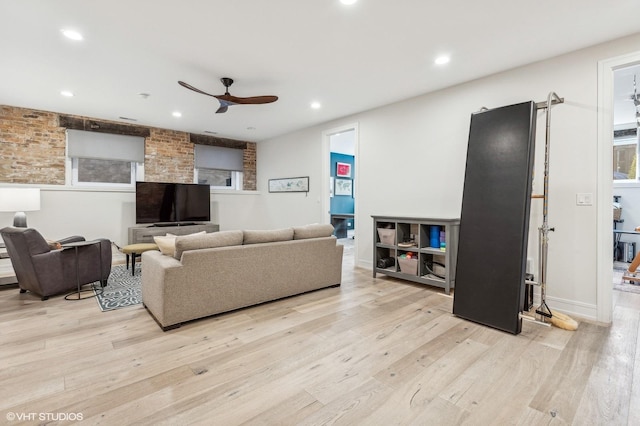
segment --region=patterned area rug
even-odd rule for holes
[[[136,263],[136,272],[134,276],[131,275],[131,269],[127,270],[125,265],[117,265],[113,266],[107,284],[102,294],[97,295],[96,299],[101,310],[108,311],[136,305],[142,303],[141,286],[141,270],[140,263]],[[93,283],[94,291],[99,287],[99,283]]]
[[[638,274],[639,281],[630,282],[622,279],[623,273],[627,268],[622,269],[614,268],[613,275],[613,281],[614,289],[625,292],[640,293],[640,274]]]

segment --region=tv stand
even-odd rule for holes
[[[219,231],[219,225],[208,222],[201,222],[199,223],[193,222],[189,224],[185,223],[167,223],[148,225],[136,225],[128,228],[128,244],[149,243],[154,243],[153,236],[163,236],[169,233],[176,235],[185,235],[203,231],[210,233]]]
[[[168,227],[187,226],[191,226],[198,225],[198,223],[194,222],[158,222],[160,223],[155,223],[151,225],[148,226],[151,227]]]

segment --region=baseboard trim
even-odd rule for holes
[[[553,310],[557,310],[568,315],[572,315],[581,318],[596,321],[597,319],[597,307],[596,305],[549,296],[546,297],[547,305]],[[540,297],[538,293],[534,297],[534,309],[540,305]]]

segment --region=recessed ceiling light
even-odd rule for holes
[[[445,55],[443,55],[438,57],[437,57],[434,62],[438,65],[442,65],[446,64],[450,62],[450,57]]]
[[[352,5],[356,3],[358,1],[356,0],[340,0],[341,3],[345,5]]]
[[[171,114],[175,117],[178,118],[182,116],[182,113],[178,111],[175,111]]]
[[[62,32],[64,36],[72,40],[74,40],[78,41],[83,40],[83,35],[78,32],[74,30],[68,29],[63,29]]]
[[[319,109],[321,108],[321,104],[318,102],[312,102],[310,106],[313,109]]]
[[[72,97],[75,95],[70,91],[64,90],[60,92],[61,95],[67,97]]]

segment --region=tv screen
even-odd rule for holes
[[[188,184],[153,182],[136,182],[136,223],[176,223],[200,221],[210,221],[210,186],[203,184]]]

